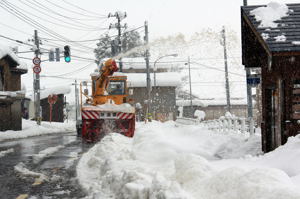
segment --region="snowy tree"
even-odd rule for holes
[[[97,44],[97,48],[94,51],[96,59],[98,64],[101,63],[103,58],[112,57],[116,56],[118,53],[118,42],[117,37],[111,37],[107,34],[103,35],[102,35]],[[141,46],[142,44],[141,36],[140,36],[139,32],[135,31],[130,31],[125,33],[124,33],[121,38],[122,52],[123,53],[127,52],[138,46]],[[128,54],[126,54],[126,56],[131,57],[136,57],[141,55],[141,53],[133,51]]]
[[[107,34],[104,35],[103,34],[99,40],[99,41],[97,44],[96,43],[97,47],[94,51],[96,59],[96,63],[99,64],[103,58],[110,57],[112,56],[111,45],[111,37]]]

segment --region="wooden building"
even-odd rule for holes
[[[27,73],[27,69],[23,67],[20,67],[20,63],[18,59],[14,53],[7,47],[0,46],[0,131],[13,130],[22,130],[22,115],[21,102],[25,95],[21,90],[21,75]]]
[[[286,16],[274,22],[274,26],[264,28],[260,21],[257,21],[252,10],[262,6],[246,6],[241,8],[242,45],[242,61],[246,68],[254,68],[261,67],[262,117],[262,148],[264,152],[268,152],[285,143],[289,136],[294,136],[300,133],[300,42],[300,4],[287,4],[289,10]]]
[[[68,85],[64,86],[61,86],[49,88],[42,89],[41,92],[41,97],[42,117],[42,121],[50,121],[50,106],[48,100],[48,96],[51,95],[55,95],[57,96],[57,100],[56,101],[52,106],[52,121],[55,122],[64,122],[64,116],[65,118],[64,111],[66,103],[65,100],[65,95],[70,93],[71,91],[70,86]]]

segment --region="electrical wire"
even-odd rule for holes
[[[100,38],[93,38],[95,39],[81,40],[70,40],[70,42],[79,42],[77,43],[81,42],[85,42],[98,41],[102,39]],[[145,26],[140,26],[140,27],[133,29],[129,31],[124,32],[120,35],[123,35],[127,33],[132,32],[139,29],[143,28]],[[52,41],[62,41],[62,40],[47,38],[43,38],[41,39]],[[109,36],[109,38],[117,37],[119,35],[112,35],[114,36]]]
[[[28,33],[14,27],[8,25],[1,22],[0,23],[0,24],[11,29],[24,34],[32,36],[32,35]]]
[[[85,16],[89,18],[95,18],[93,19],[81,19],[84,20],[97,20],[105,18],[107,18],[107,16],[102,16],[104,15],[100,16],[95,16],[83,14],[82,12],[78,12],[70,9],[67,7],[63,7],[48,0],[44,0],[50,4],[54,5],[54,6],[62,9],[66,11],[70,11],[68,12],[79,14],[81,16]]]
[[[30,0],[30,2],[30,3],[39,8],[47,12],[61,17],[72,21],[86,27],[87,28],[91,28],[91,26],[86,24],[80,22],[80,19],[72,17],[67,16],[59,13],[53,10],[48,7],[48,8],[41,6],[40,2],[38,2],[35,0]],[[93,26],[92,27],[96,29],[97,28],[99,27]],[[24,0],[28,2],[29,2],[29,0]]]
[[[16,17],[28,24],[38,29],[48,35],[55,38],[62,39],[68,42],[69,39],[68,39],[61,35],[47,28],[36,21],[32,19],[24,14],[15,9],[11,4],[4,0],[1,1],[5,4],[0,4],[0,8],[1,7]],[[87,47],[81,44],[78,44],[74,42],[71,42],[75,45],[77,45],[88,49],[92,49],[93,51],[93,48]]]
[[[65,0],[61,0],[68,5],[70,5],[74,7],[83,11],[85,11],[89,13],[93,13],[97,15],[95,16],[97,16],[100,14],[92,11],[90,11],[85,9],[81,7],[69,2]],[[107,15],[103,15],[101,16],[105,16]]]
[[[76,29],[74,30],[87,31],[99,31],[99,28],[92,28],[88,25],[86,24],[82,25],[78,24],[78,22],[77,21],[72,23],[70,20],[66,21],[60,18],[58,18],[48,14],[47,13],[33,7],[30,3],[25,3],[29,1],[25,0],[26,2],[22,1],[24,0],[19,0],[19,2],[20,2],[26,6],[33,10],[33,12],[38,12],[46,16],[51,19],[55,19],[55,21],[57,22],[50,21],[47,19],[39,17],[41,16],[36,17],[39,19],[43,19],[43,20],[48,22],[54,24],[58,25],[62,27]],[[26,10],[22,9],[23,11],[35,16],[32,12],[24,11]],[[56,23],[58,22],[63,23],[63,24]],[[45,9],[43,6],[41,9]],[[39,6],[41,5],[37,5],[35,6]],[[15,7],[17,7],[16,5]],[[19,9],[21,9],[20,7]],[[68,25],[65,25],[66,24]]]
[[[69,23],[68,23],[60,19],[58,21],[56,18],[56,21],[65,23],[63,24],[51,21],[42,17],[38,15],[32,14],[35,12],[30,12],[15,5],[14,4],[15,8],[16,8],[22,11],[23,12],[28,14],[38,19],[38,20],[42,20],[42,21],[46,22],[62,27],[62,28],[71,29],[83,31],[97,31],[99,30],[84,28],[86,27],[80,28],[77,27],[81,27],[75,24]],[[49,16],[52,18],[54,18],[49,15],[46,15],[48,14],[42,12],[42,14]],[[19,2],[23,3],[22,1]],[[24,4],[26,4],[25,2]]]

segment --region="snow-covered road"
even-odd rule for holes
[[[244,135],[209,131],[201,125],[179,125],[174,122],[159,123],[155,122],[145,124],[139,122],[134,138],[128,138],[118,134],[108,134],[101,142],[96,145],[87,153],[83,155],[77,167],[77,176],[82,187],[90,193],[89,198],[143,199],[152,198],[224,199],[300,199],[300,193],[300,136],[289,139],[287,144],[270,153],[263,155],[260,150],[260,135],[255,135],[250,138]]]

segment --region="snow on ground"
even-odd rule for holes
[[[300,136],[289,139],[287,144],[270,153],[262,155],[260,148],[260,135],[255,135],[249,138],[245,135],[210,131],[200,125],[179,125],[173,122],[160,123],[155,121],[147,124],[139,123],[134,138],[129,138],[113,133],[106,136],[101,142],[97,144],[87,153],[83,155],[77,167],[77,173],[80,184],[90,194],[89,198],[159,198],[234,199],[293,199],[300,198],[299,188],[300,184],[300,163],[299,159],[300,147]]]
[[[55,153],[61,149],[65,147],[62,145],[58,145],[58,146],[46,148],[45,150],[41,151],[37,154],[34,154],[33,157],[33,162],[36,164],[40,162],[44,159],[48,157],[54,153]]]
[[[2,132],[0,132],[0,141],[4,141],[5,140],[23,138],[48,134],[58,133],[62,133],[71,132],[75,131],[75,124],[72,120],[67,123],[63,123],[53,122],[52,123],[48,122],[42,122],[40,126],[37,125],[35,121],[26,120],[22,120],[22,130],[20,131],[14,131],[10,130]]]
[[[41,173],[30,171],[30,170],[26,168],[25,164],[22,162],[21,162],[15,166],[14,167],[15,172],[19,173],[20,175],[25,177],[29,176],[31,177],[35,177],[36,179],[33,185],[37,185],[42,183],[43,182],[48,180],[48,177],[45,175]]]
[[[13,153],[14,151],[14,149],[12,148],[4,151],[0,151],[0,158],[5,156],[10,153]]]
[[[57,152],[61,149],[66,147],[68,145],[76,141],[72,140],[63,145],[60,145],[56,146],[47,148],[41,151],[37,154],[35,154],[31,157],[33,157],[33,162],[36,164],[40,162],[46,158],[47,158],[53,154]]]

